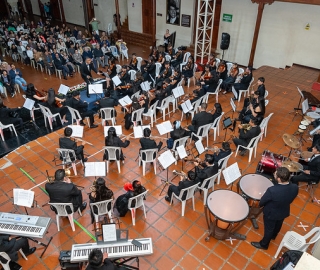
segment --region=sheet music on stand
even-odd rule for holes
[[[103,84],[99,83],[97,84],[89,84],[88,87],[89,94],[102,94],[103,92]]]
[[[117,136],[121,136],[122,134],[122,127],[121,125],[118,125],[114,126],[104,126],[104,136],[106,137],[108,135],[108,131],[110,127],[114,127],[116,131]]]
[[[184,95],[184,91],[182,86],[177,86],[179,87],[174,88],[172,91],[173,94],[175,99],[179,97]]]
[[[180,159],[183,159],[188,156],[185,148],[184,145],[179,145],[181,146],[176,147],[176,149],[178,153]]]
[[[189,111],[193,110],[193,107],[190,100],[188,98],[188,100],[182,103],[181,106],[182,109],[184,113],[188,113]]]
[[[128,105],[133,103],[132,102],[131,98],[127,95],[126,96],[118,100],[118,102],[122,105],[120,106],[124,107]]]
[[[305,112],[307,112],[309,108],[308,99],[305,99],[302,103],[302,113],[305,114],[307,113]]]
[[[158,157],[158,160],[163,168],[166,169],[176,161],[176,160],[170,150],[168,150],[164,152]]]
[[[201,155],[205,150],[204,146],[203,145],[201,140],[199,138],[199,140],[195,142],[195,145],[199,155]]]
[[[156,125],[157,128],[160,135],[163,135],[168,133],[174,130],[173,129],[173,128],[170,121],[164,121],[166,122],[162,122],[161,124]]]
[[[117,87],[120,83],[121,85],[121,81],[118,76],[118,75],[117,75],[113,77],[112,80]]]
[[[81,138],[83,137],[84,127],[85,126],[75,125],[69,125],[68,128],[69,126],[72,130],[72,137],[76,137]]]
[[[59,88],[58,93],[60,93],[64,95],[68,95],[67,94],[70,88],[67,86],[63,84],[61,84]]]
[[[27,98],[26,99],[24,103],[23,107],[31,111],[33,109],[35,102],[34,100]]]
[[[234,95],[237,100],[238,98],[238,94],[234,87],[232,85],[232,92]],[[231,99],[233,102],[232,98]]]
[[[84,163],[85,171],[85,177],[96,176],[106,176],[106,166],[105,162],[86,162]]]
[[[236,162],[228,167],[226,167],[223,171],[223,175],[227,186],[231,184],[237,179],[242,176],[241,175],[238,165],[238,163]]]
[[[149,125],[145,125],[143,126],[133,126],[134,138],[140,138],[144,137],[143,132],[144,129],[147,128],[151,129],[151,126]]]
[[[106,242],[112,242],[117,241],[116,224],[112,223],[113,224],[104,224],[102,227],[103,237],[103,241]]]
[[[149,91],[150,89],[150,85],[148,81],[144,81],[146,82],[142,82],[140,85],[141,89],[144,91]]]
[[[236,110],[236,106],[233,99],[231,97],[230,102],[231,106],[233,111],[235,112]]]
[[[27,207],[32,207],[32,206],[34,199],[34,191],[21,189],[17,188],[14,188],[13,191],[14,204],[17,205]]]

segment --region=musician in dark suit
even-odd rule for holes
[[[245,130],[242,125],[238,125],[239,131],[239,138],[236,137],[232,139],[234,143],[237,147],[239,145],[246,146],[248,145],[251,139],[257,136],[261,133],[261,129],[258,125],[259,120],[255,117],[251,116],[251,118],[249,124],[251,126],[250,130]],[[244,149],[242,151],[241,149],[240,155],[242,156],[246,154],[248,150]]]
[[[86,208],[87,204],[86,202],[83,202],[82,195],[81,191],[77,188],[65,174],[65,169],[59,169],[55,172],[54,181],[51,183],[46,183],[45,188],[49,195],[50,203],[72,203],[74,212],[78,211],[79,206],[81,211],[82,211]],[[72,213],[70,208],[66,207],[67,211],[70,215]],[[54,207],[50,208],[55,211]]]
[[[87,96],[90,97],[89,92],[88,84],[93,83],[94,81],[91,74],[91,70],[93,70],[96,74],[101,75],[101,73],[97,71],[97,70],[94,65],[91,58],[87,57],[83,63],[81,64],[80,69],[81,76],[86,83],[87,83]]]
[[[112,98],[111,99],[111,95],[110,91],[106,90],[104,90],[104,98],[103,98],[95,103],[98,105],[99,109],[106,108],[115,108],[118,104],[117,100],[116,100]],[[115,115],[114,116],[117,116],[117,113],[115,109],[114,111]],[[113,115],[111,116],[113,117]]]
[[[195,167],[196,179],[197,182],[200,182],[200,186],[202,184],[204,180],[218,173],[219,167],[218,169],[218,165],[214,160],[214,159],[213,155],[207,154],[206,153],[204,162],[201,165],[202,168],[200,168],[200,159],[196,159],[198,160],[194,162]]]
[[[295,185],[289,182],[290,173],[288,169],[283,167],[279,167],[274,174],[274,177],[278,184],[268,188],[262,197],[259,203],[259,207],[263,207],[264,232],[264,236],[260,242],[251,242],[251,245],[259,249],[268,249],[269,244],[271,240],[276,238],[281,229],[284,219],[290,215],[290,205],[296,197],[298,193],[298,187]]]
[[[213,122],[212,120],[213,118],[212,114],[211,114],[207,112],[206,113],[207,105],[206,103],[202,103],[200,106],[200,112],[196,114],[195,115],[193,118],[191,124],[193,125],[189,125],[188,128],[191,132],[197,133],[199,127]]]
[[[158,145],[154,140],[150,139],[151,131],[149,128],[145,128],[143,131],[144,138],[140,138],[140,143],[141,147],[139,151],[142,150],[152,149],[156,149],[157,148],[159,152],[163,144],[163,143],[161,140]],[[145,160],[145,155],[142,155],[142,159]],[[155,156],[154,157],[155,159]]]
[[[170,78],[172,74],[172,69],[170,67],[170,63],[167,61],[164,62],[164,67],[162,67],[158,76],[156,79],[156,84],[158,89],[160,88],[165,80]]]
[[[266,91],[265,86],[265,78],[263,77],[259,77],[257,82],[258,86],[258,87],[256,91],[260,92],[259,93],[259,96],[264,98],[265,94],[265,89]]]
[[[88,259],[89,263],[87,267],[86,266],[86,270],[114,270],[118,269],[108,257],[108,253],[101,253],[103,252],[99,249],[93,249],[90,253]]]
[[[308,161],[307,165],[303,165],[303,172],[302,172],[298,175],[294,176],[291,178],[291,182],[298,185],[300,181],[301,182],[308,182],[313,181],[318,183],[320,179],[320,145],[319,143],[314,146],[313,145],[312,151],[313,155],[312,157],[305,160],[307,163]]]
[[[55,55],[54,62],[55,68],[62,71],[64,79],[67,80],[67,75],[69,74],[70,77],[73,77],[73,68],[72,70],[67,66],[66,62],[62,56],[60,54],[56,53]]]
[[[171,64],[174,68],[179,67],[180,69],[180,65],[183,61],[183,57],[184,57],[182,50],[182,48],[180,47],[178,47],[178,50],[174,56],[172,57]]]
[[[230,145],[228,142],[224,142],[222,143],[222,147],[220,150],[217,146],[213,154],[214,161],[217,162],[222,159],[226,157],[231,154],[231,150]]]
[[[144,79],[144,81],[148,81],[152,83],[153,82],[152,79],[154,79],[155,79],[155,76],[156,66],[154,62],[154,60],[152,56],[151,55],[148,59],[148,60],[147,64],[141,67],[142,74]],[[152,78],[151,80],[151,76]]]
[[[239,90],[244,90],[248,88],[250,83],[252,79],[252,67],[249,66],[244,73],[240,74],[242,75],[242,77],[239,83],[235,83],[233,86],[236,92],[239,94]],[[234,96],[234,100],[238,100],[235,98]]]
[[[72,128],[68,127],[66,127],[64,131],[64,133],[65,137],[59,138],[59,146],[60,148],[74,150],[76,155],[76,157],[71,156],[70,157],[73,162],[76,158],[79,160],[82,160],[82,162],[85,162],[89,159],[85,158],[84,157],[84,152],[83,154],[84,145],[77,146],[77,143],[70,138],[72,134],[73,131]],[[61,160],[63,160],[63,157],[60,157]]]
[[[83,120],[85,117],[89,117],[90,121],[90,128],[95,128],[98,126],[94,124],[94,112],[90,110],[87,110],[88,106],[88,104],[86,101],[82,101],[80,98],[80,93],[79,91],[75,91],[71,94],[73,95],[70,106],[75,109],[78,110],[82,118],[81,122],[80,120],[80,125],[84,126],[85,125],[83,121]]]
[[[30,248],[29,246],[28,239],[24,237],[18,238],[20,239],[12,238],[8,235],[2,234],[0,234],[0,252],[6,252],[12,261],[17,261],[18,259],[18,252],[21,248],[26,257],[32,254],[36,251],[36,247],[34,247]],[[0,258],[1,262],[6,263],[6,259],[0,256]]]

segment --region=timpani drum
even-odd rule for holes
[[[316,119],[320,118],[320,114],[319,114],[315,112],[307,112],[307,116],[312,117],[310,118]]]
[[[234,233],[243,225],[247,218],[249,213],[249,208],[248,204],[245,199],[234,191],[226,190],[217,190],[210,193],[207,198],[207,203],[205,209],[205,214],[209,231],[209,235],[206,239],[208,242],[210,235],[219,240],[223,240],[228,238],[232,235],[233,238],[241,239],[245,239],[245,236],[240,235]]]

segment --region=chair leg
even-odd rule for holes
[[[253,149],[251,149],[253,148],[249,149],[249,158],[248,163],[250,163],[251,162],[252,154]]]
[[[75,161],[74,163],[73,161],[72,166],[74,173],[74,175],[77,176],[77,171]]]
[[[0,129],[0,133],[2,140],[3,142],[4,140],[4,138],[3,131],[4,130]]]
[[[19,249],[19,251],[22,256],[25,260],[29,260],[28,259],[22,250],[23,249]]]
[[[204,195],[204,199],[203,200],[205,206],[206,204],[208,190],[206,189],[204,190],[203,191]],[[194,204],[194,200],[193,198],[193,202]]]
[[[107,174],[109,170],[109,161],[107,161]]]
[[[195,210],[194,197],[194,195],[192,198],[193,210],[194,212]]]
[[[72,231],[75,231],[75,228],[73,218],[73,214],[69,214],[68,217],[70,224],[72,228]]]
[[[59,232],[60,230],[59,217],[57,214],[56,216],[57,228]]]
[[[146,162],[142,161],[143,175],[144,176],[145,176],[145,172]]]
[[[135,209],[131,209],[131,213],[133,226],[135,226],[135,216],[136,212]]]
[[[154,167],[154,172],[156,176],[157,171],[156,170],[156,161],[155,159],[153,163]]]
[[[120,174],[121,172],[120,165],[120,161],[117,161],[118,171]]]
[[[185,211],[186,201],[182,201],[181,203],[182,211],[182,216],[184,216]]]
[[[281,242],[278,248],[274,257],[275,258],[277,258],[283,246],[283,242]]]
[[[146,205],[142,204],[144,215],[144,216],[146,220],[146,213],[145,206]]]

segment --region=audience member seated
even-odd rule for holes
[[[1,75],[0,76],[0,81],[2,84],[6,89],[7,93],[10,93],[11,97],[13,97],[15,96],[15,92],[14,85],[15,83],[8,74],[9,73],[5,70],[3,70]]]
[[[26,91],[27,89],[27,83],[23,77],[22,78],[22,73],[20,69],[15,67],[15,65],[13,64],[11,64],[11,70],[9,72],[9,76],[11,77],[11,81],[12,81],[20,86],[23,91]]]

